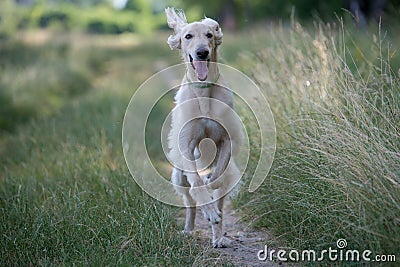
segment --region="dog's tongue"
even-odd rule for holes
[[[207,61],[202,61],[194,60],[193,63],[194,61],[195,70],[198,76],[198,79],[202,81],[206,80],[208,73]]]

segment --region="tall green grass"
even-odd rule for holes
[[[42,36],[43,32],[17,34],[17,41],[8,39],[1,43],[0,52],[2,74],[0,78],[0,109],[7,107],[9,116],[2,111],[0,117],[11,121],[11,129],[0,136],[0,265],[94,265],[175,266],[223,264],[216,253],[202,247],[192,239],[185,239],[177,234],[182,227],[176,224],[177,210],[150,199],[135,185],[125,165],[121,149],[121,130],[124,111],[134,90],[155,71],[158,60],[171,64],[179,62],[178,54],[172,53],[166,44],[167,33],[158,33],[150,38],[136,35],[92,36],[77,34]],[[400,154],[399,129],[400,99],[398,60],[381,33],[370,38],[361,33],[326,27],[310,31],[294,23],[291,28],[277,27],[255,31],[255,48],[240,36],[227,33],[222,51],[225,62],[253,75],[269,99],[276,121],[278,142],[276,159],[266,182],[255,194],[240,193],[238,200],[249,214],[249,218],[257,225],[269,228],[281,246],[324,249],[339,238],[346,238],[350,248],[359,249],[368,248],[377,253],[396,253],[399,246],[399,186]],[[253,147],[257,151],[257,140],[250,140]]]
[[[61,44],[54,46],[46,42],[34,44],[32,39],[24,45],[18,53],[18,47],[12,48],[14,52],[6,55],[9,62],[3,65],[7,75],[2,76],[5,92],[17,91],[29,96],[27,104],[36,110],[43,106],[35,94],[44,89],[43,98],[51,97],[50,91],[71,90],[74,78],[65,75],[65,68],[58,66],[66,63],[88,79],[90,90],[81,84],[80,93],[72,96],[63,94],[63,105],[48,114],[40,114],[16,124],[12,132],[2,134],[0,142],[0,266],[82,265],[103,266],[187,266],[197,263],[200,267],[205,260],[211,265],[209,258],[218,258],[217,254],[196,242],[194,238],[185,238],[178,234],[181,229],[176,220],[179,210],[149,198],[134,182],[125,164],[121,147],[121,132],[123,116],[130,97],[138,86],[155,71],[155,61],[174,57],[165,41],[165,34],[149,39],[134,35],[118,36],[90,36],[73,34],[68,36],[54,35]],[[37,74],[27,83],[19,81],[27,78],[12,70],[21,67],[22,74],[26,74],[25,66]],[[72,81],[48,83],[48,79],[72,78]],[[67,54],[59,50],[66,45],[71,45]]]
[[[46,120],[35,120],[26,126],[19,128],[15,136],[3,141],[1,152],[1,224],[1,266],[18,265],[147,265],[155,266],[189,264],[196,259],[196,251],[202,252],[194,242],[177,235],[179,229],[176,223],[177,210],[161,204],[145,195],[134,183],[125,165],[120,146],[120,131],[123,112],[126,102],[124,98],[105,93],[97,95],[93,94],[63,109],[60,114]]]
[[[253,194],[242,194],[239,201],[249,214],[249,219],[259,226],[267,227],[279,241],[276,245],[302,249],[325,249],[336,244],[337,238],[346,238],[349,249],[369,249],[377,253],[397,254],[400,246],[400,85],[398,69],[398,57],[393,49],[399,44],[378,31],[373,34],[364,32],[360,33],[353,29],[347,30],[343,27],[318,26],[313,30],[304,29],[296,22],[289,28],[284,27],[274,28],[263,34],[269,46],[257,52],[252,58],[255,62],[254,77],[267,96],[275,117],[277,130],[277,152],[271,171],[261,188]]]

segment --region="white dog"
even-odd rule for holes
[[[183,12],[172,8],[166,8],[166,14],[169,27],[175,31],[168,39],[168,43],[171,49],[180,49],[184,61],[187,65],[187,72],[175,97],[176,106],[172,112],[171,129],[168,140],[169,152],[168,157],[174,164],[171,180],[177,192],[182,195],[186,209],[186,219],[184,232],[189,234],[193,231],[197,204],[201,207],[204,215],[211,223],[213,235],[212,242],[214,247],[226,247],[231,241],[223,236],[222,227],[222,213],[224,197],[240,179],[241,174],[232,157],[235,153],[243,138],[243,133],[240,120],[233,115],[233,109],[234,99],[233,94],[225,85],[216,63],[218,58],[218,47],[222,42],[223,33],[218,23],[210,18],[206,18],[198,22],[188,23]],[[200,178],[199,171],[207,168],[215,163],[212,173]]]

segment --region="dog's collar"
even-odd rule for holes
[[[216,79],[212,82],[202,81],[191,81],[189,77],[187,71],[186,73],[186,78],[189,84],[194,87],[197,88],[206,89],[204,88],[209,88],[216,84],[220,77],[220,73],[218,71]]]

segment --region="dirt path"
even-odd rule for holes
[[[281,266],[283,265],[274,262],[258,260],[257,253],[259,250],[263,249],[269,235],[265,232],[252,229],[242,222],[240,217],[231,206],[228,202],[224,209],[224,217],[223,221],[224,225],[224,231],[226,236],[233,241],[231,247],[227,248],[223,248],[213,249],[220,254],[221,260],[226,259],[235,264],[235,266],[245,267],[250,266],[261,266],[265,267],[276,266]],[[195,234],[200,238],[199,242],[206,244],[211,247],[211,228],[208,221],[205,220],[199,207],[197,209],[195,230]],[[178,221],[182,225],[184,224],[185,214],[184,209],[180,214]]]

